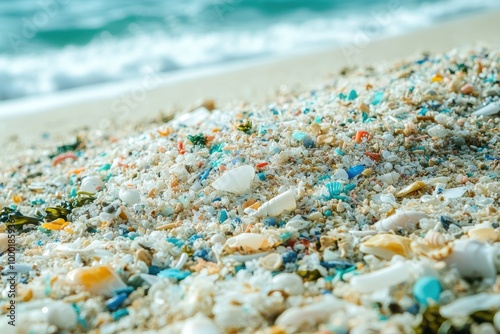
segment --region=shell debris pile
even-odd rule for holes
[[[136,129],[87,129],[73,142],[54,144],[48,139],[39,140],[39,149],[6,158],[0,168],[0,244],[1,260],[0,333],[9,332],[6,314],[10,303],[6,275],[14,271],[17,280],[15,301],[22,318],[19,329],[26,333],[202,333],[407,333],[500,331],[500,239],[498,202],[500,197],[500,50],[487,48],[457,49],[444,54],[429,54],[370,69],[359,68],[298,93],[282,88],[270,106],[252,102],[208,110],[202,106],[169,121],[146,125]],[[8,257],[15,258],[15,266],[7,267]]]

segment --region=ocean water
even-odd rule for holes
[[[138,1],[110,0],[0,0],[0,101],[40,94],[45,94],[72,88],[125,79],[130,79],[152,74],[227,62],[234,60],[300,51],[329,46],[346,47],[358,40],[364,42],[420,28],[451,18],[500,6],[499,0],[245,0],[144,0]]]

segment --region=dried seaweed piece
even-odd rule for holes
[[[238,125],[237,128],[238,130],[243,132],[247,134],[251,134],[252,126],[253,126],[251,121],[246,121],[248,122]]]
[[[4,207],[0,212],[0,222],[5,223],[7,227],[21,228],[25,225],[30,224],[38,225],[42,220],[34,217],[24,216],[21,212],[14,209],[8,207]]]
[[[206,145],[206,138],[203,134],[199,134],[197,135],[188,135],[188,139],[196,146],[202,146],[202,147]]]
[[[71,210],[68,210],[68,209],[61,206],[56,206],[58,207],[47,207],[45,210],[46,213],[46,217],[45,217],[47,221],[53,221],[60,218],[66,220],[67,220],[67,216],[70,214]]]
[[[77,150],[78,148],[83,142],[82,138],[79,135],[78,137],[77,135],[76,140],[73,144],[67,144],[59,146],[56,148],[56,152],[53,154],[49,155],[49,159],[50,157],[51,159],[60,154],[63,153]]]

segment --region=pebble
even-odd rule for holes
[[[131,205],[139,203],[141,199],[141,196],[139,191],[135,189],[121,189],[119,193],[119,198],[125,203],[129,205]]]
[[[471,94],[474,92],[474,87],[469,83],[468,83],[464,85],[460,88],[461,93],[466,95]]]

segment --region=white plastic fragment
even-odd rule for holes
[[[472,113],[473,116],[486,116],[493,115],[499,112],[500,112],[500,103],[498,102],[493,102],[483,107]]]
[[[447,133],[448,135],[448,130],[445,128],[440,124],[433,126],[428,129],[427,132],[431,137],[436,137],[441,138],[446,137]]]
[[[442,192],[443,197],[447,198],[448,199],[456,199],[460,198],[464,195],[467,190],[467,187],[458,187],[456,188],[444,189]]]
[[[444,317],[449,318],[456,317],[467,316],[477,311],[487,310],[492,309],[500,309],[500,294],[488,293],[480,293],[475,295],[467,296],[460,298],[454,301],[449,304],[445,305],[440,308],[440,314]]]
[[[294,216],[289,222],[286,223],[286,228],[290,230],[301,230],[308,227],[310,224],[311,223],[305,220],[301,218],[303,217],[299,215]]]
[[[200,124],[206,119],[210,116],[210,112],[204,107],[200,107],[188,113],[182,114],[176,118],[176,122],[184,125],[189,127],[191,126],[195,126]]]
[[[489,244],[484,244],[472,239],[461,239],[454,242],[453,251],[445,260],[448,265],[457,269],[462,277],[467,278],[482,278],[492,284],[496,278],[497,273],[500,269],[500,249]]]
[[[225,191],[236,194],[242,194],[250,190],[255,174],[255,170],[253,166],[249,165],[244,165],[236,168],[227,172],[220,177],[212,183],[213,187],[218,190]]]
[[[350,284],[357,290],[363,293],[367,293],[379,290],[402,283],[409,279],[410,273],[405,263],[403,262],[398,262],[390,266],[367,274],[355,276],[351,279]]]
[[[26,325],[38,323],[46,323],[55,326],[61,330],[69,330],[75,327],[77,323],[77,314],[71,305],[61,301],[55,301],[51,299],[44,299],[20,304],[18,307],[18,316],[17,323]]]
[[[349,178],[346,170],[342,169],[337,169],[333,175],[333,179],[336,180],[348,180],[348,178]]]
[[[285,211],[290,211],[296,209],[296,203],[294,194],[293,190],[289,190],[284,192],[265,203],[253,214],[257,217],[276,216],[280,214]]]
[[[375,228],[379,231],[385,231],[396,230],[400,228],[411,231],[415,229],[415,225],[421,219],[427,217],[425,213],[417,211],[402,211],[391,216],[387,218],[381,220],[374,224]]]
[[[269,241],[263,235],[255,233],[242,233],[238,235],[230,238],[226,240],[226,245],[231,248],[241,248],[245,250],[251,250],[253,251],[261,249],[265,249],[269,247]]]
[[[276,325],[286,327],[297,328],[304,324],[308,324],[313,325],[319,322],[327,319],[334,313],[343,307],[345,302],[332,296],[327,296],[324,300],[301,307],[292,307],[283,312],[276,321]]]

